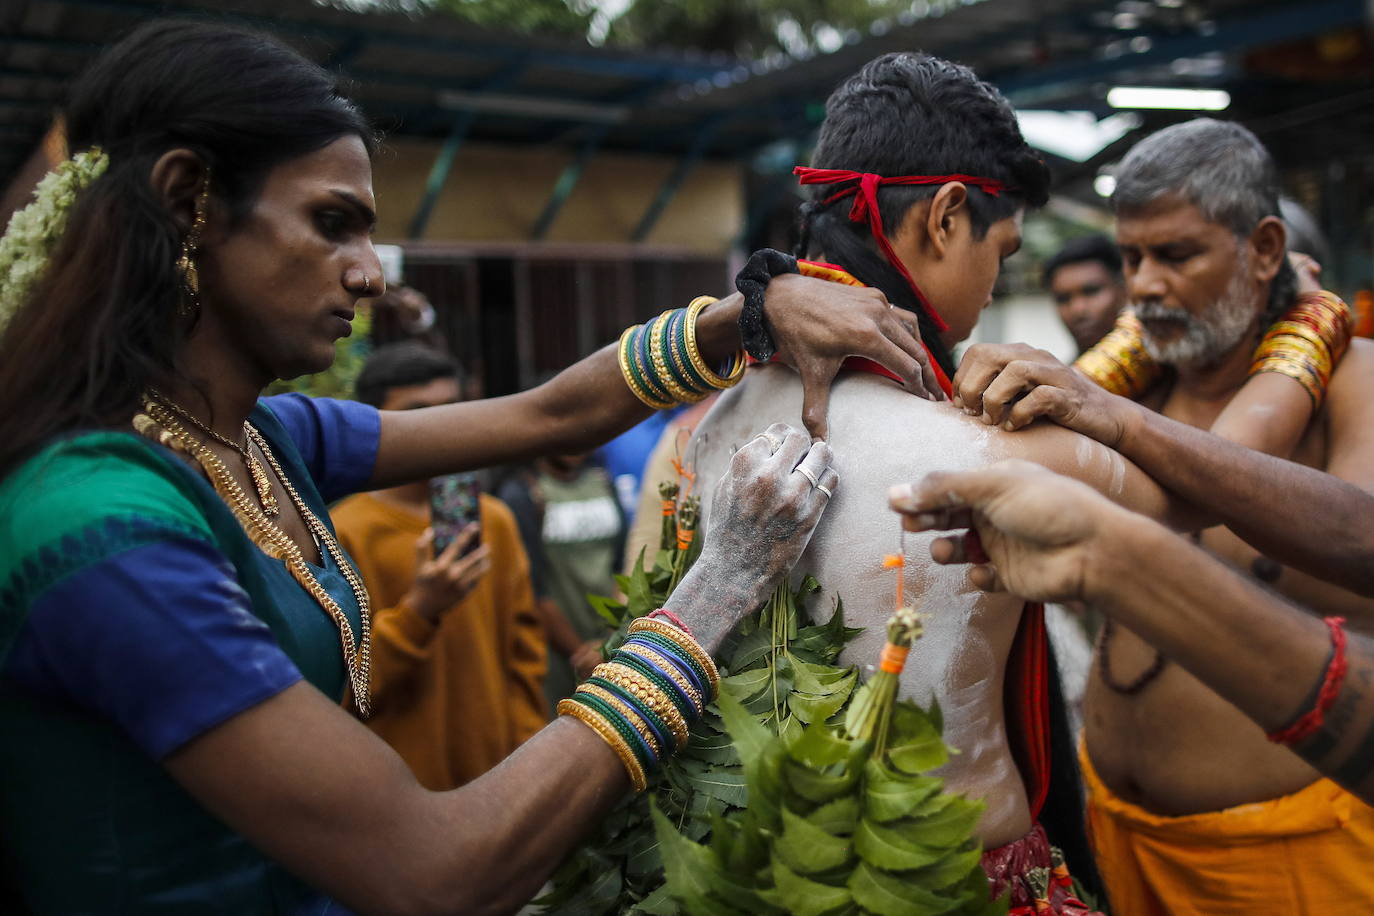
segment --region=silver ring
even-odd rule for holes
[[[817,476],[808,468],[804,465],[799,465],[795,470],[800,473],[808,479],[815,488],[820,486]]]
[[[770,444],[770,454],[776,453],[783,443],[780,439],[776,438],[771,433],[764,431],[757,435],[754,439],[763,438]]]
[[[827,487],[822,484],[817,483],[815,488],[820,491],[823,492],[828,499],[833,497],[833,492]]]
[[[364,274],[364,278],[363,291],[365,295],[371,292],[371,281],[368,275]]]

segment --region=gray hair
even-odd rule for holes
[[[1238,237],[1247,238],[1264,217],[1279,215],[1280,190],[1276,165],[1269,153],[1252,132],[1237,123],[1200,118],[1162,129],[1133,146],[1114,173],[1117,183],[1111,202],[1118,213],[1141,209],[1165,194],[1175,193],[1198,208],[1208,220],[1226,226]]]
[[[1253,133],[1238,123],[1199,118],[1157,131],[1134,146],[1115,170],[1116,185],[1111,204],[1118,215],[1142,209],[1166,194],[1176,194],[1196,207],[1208,220],[1228,228],[1240,241],[1248,238],[1262,219],[1279,215],[1280,184],[1274,159]],[[1267,316],[1272,321],[1291,304],[1297,281],[1286,260],[1271,285]]]

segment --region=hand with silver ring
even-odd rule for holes
[[[695,634],[703,622],[709,632],[724,626],[727,632],[743,616],[762,604],[803,553],[838,481],[829,444],[822,441],[812,442],[808,433],[777,423],[761,435],[749,440],[737,451],[714,493],[700,557],[673,597],[684,596],[684,607],[691,608],[690,598],[709,591],[719,615],[705,621],[687,620]]]

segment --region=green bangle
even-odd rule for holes
[[[679,713],[689,724],[697,718],[696,710],[686,703],[681,694],[681,689],[672,683],[643,659],[630,653],[616,652],[613,661],[634,669],[644,676],[662,690]]]
[[[712,681],[706,671],[696,659],[680,645],[668,638],[650,630],[642,630],[633,634],[634,638],[649,642],[672,653],[673,657],[681,659],[692,668],[698,679],[698,683],[703,686],[703,697],[705,702],[710,702]]]
[[[643,739],[621,715],[601,699],[585,693],[574,693],[571,699],[594,712],[608,722],[625,740],[634,753],[637,760],[646,773],[653,769],[657,764]]]
[[[604,678],[593,676],[583,683],[595,685],[610,692],[640,715],[641,717],[660,740],[660,745],[666,749],[678,750],[676,737],[667,723],[655,712],[647,708],[644,704],[625,689]]]
[[[685,310],[680,308],[671,313],[667,321],[665,333],[661,335],[660,348],[663,362],[669,373],[679,386],[692,393],[695,400],[700,400],[710,394],[713,390],[698,378],[694,378],[685,371],[683,359],[679,353],[678,336]]]
[[[709,392],[718,390],[707,381],[697,370],[689,356],[686,332],[686,309],[682,309],[673,328],[673,344],[675,361],[690,377],[693,387]]]
[[[619,356],[623,375],[627,384],[638,399],[651,408],[660,410],[672,408],[675,404],[655,395],[645,382],[634,354],[637,350],[636,336],[643,327],[631,327],[623,334]]]
[[[678,403],[662,382],[652,364],[650,342],[653,331],[659,319],[655,317],[642,325],[636,336],[633,353],[636,365],[649,390],[659,399],[674,405]]]

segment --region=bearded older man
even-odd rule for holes
[[[1368,583],[1346,565],[1322,562],[1323,547],[1347,536],[1333,525],[1343,499],[1368,508],[1374,477],[1374,345],[1355,340],[1290,456],[1296,463],[1328,472],[1319,476],[1204,434],[1245,384],[1261,334],[1291,305],[1294,289],[1278,207],[1278,183],[1272,159],[1253,135],[1239,125],[1201,119],[1160,131],[1133,148],[1118,169],[1114,202],[1128,288],[1148,352],[1170,370],[1137,402],[1109,394],[1047,355],[1019,347],[974,347],[953,382],[961,405],[990,423],[1015,430],[1044,415],[1117,449],[1161,483],[1226,524],[1196,536],[1205,548],[1322,616],[1346,618],[1362,632],[1374,626],[1374,602],[1275,561],[1292,562],[1368,592]],[[1374,810],[1325,778],[1168,658],[1123,627],[1103,631],[1085,703],[1085,772],[1090,788],[1089,820],[1094,848],[1117,915],[1374,912],[1374,881],[1366,864],[1374,850]],[[1355,758],[1374,757],[1374,747],[1352,747]]]

